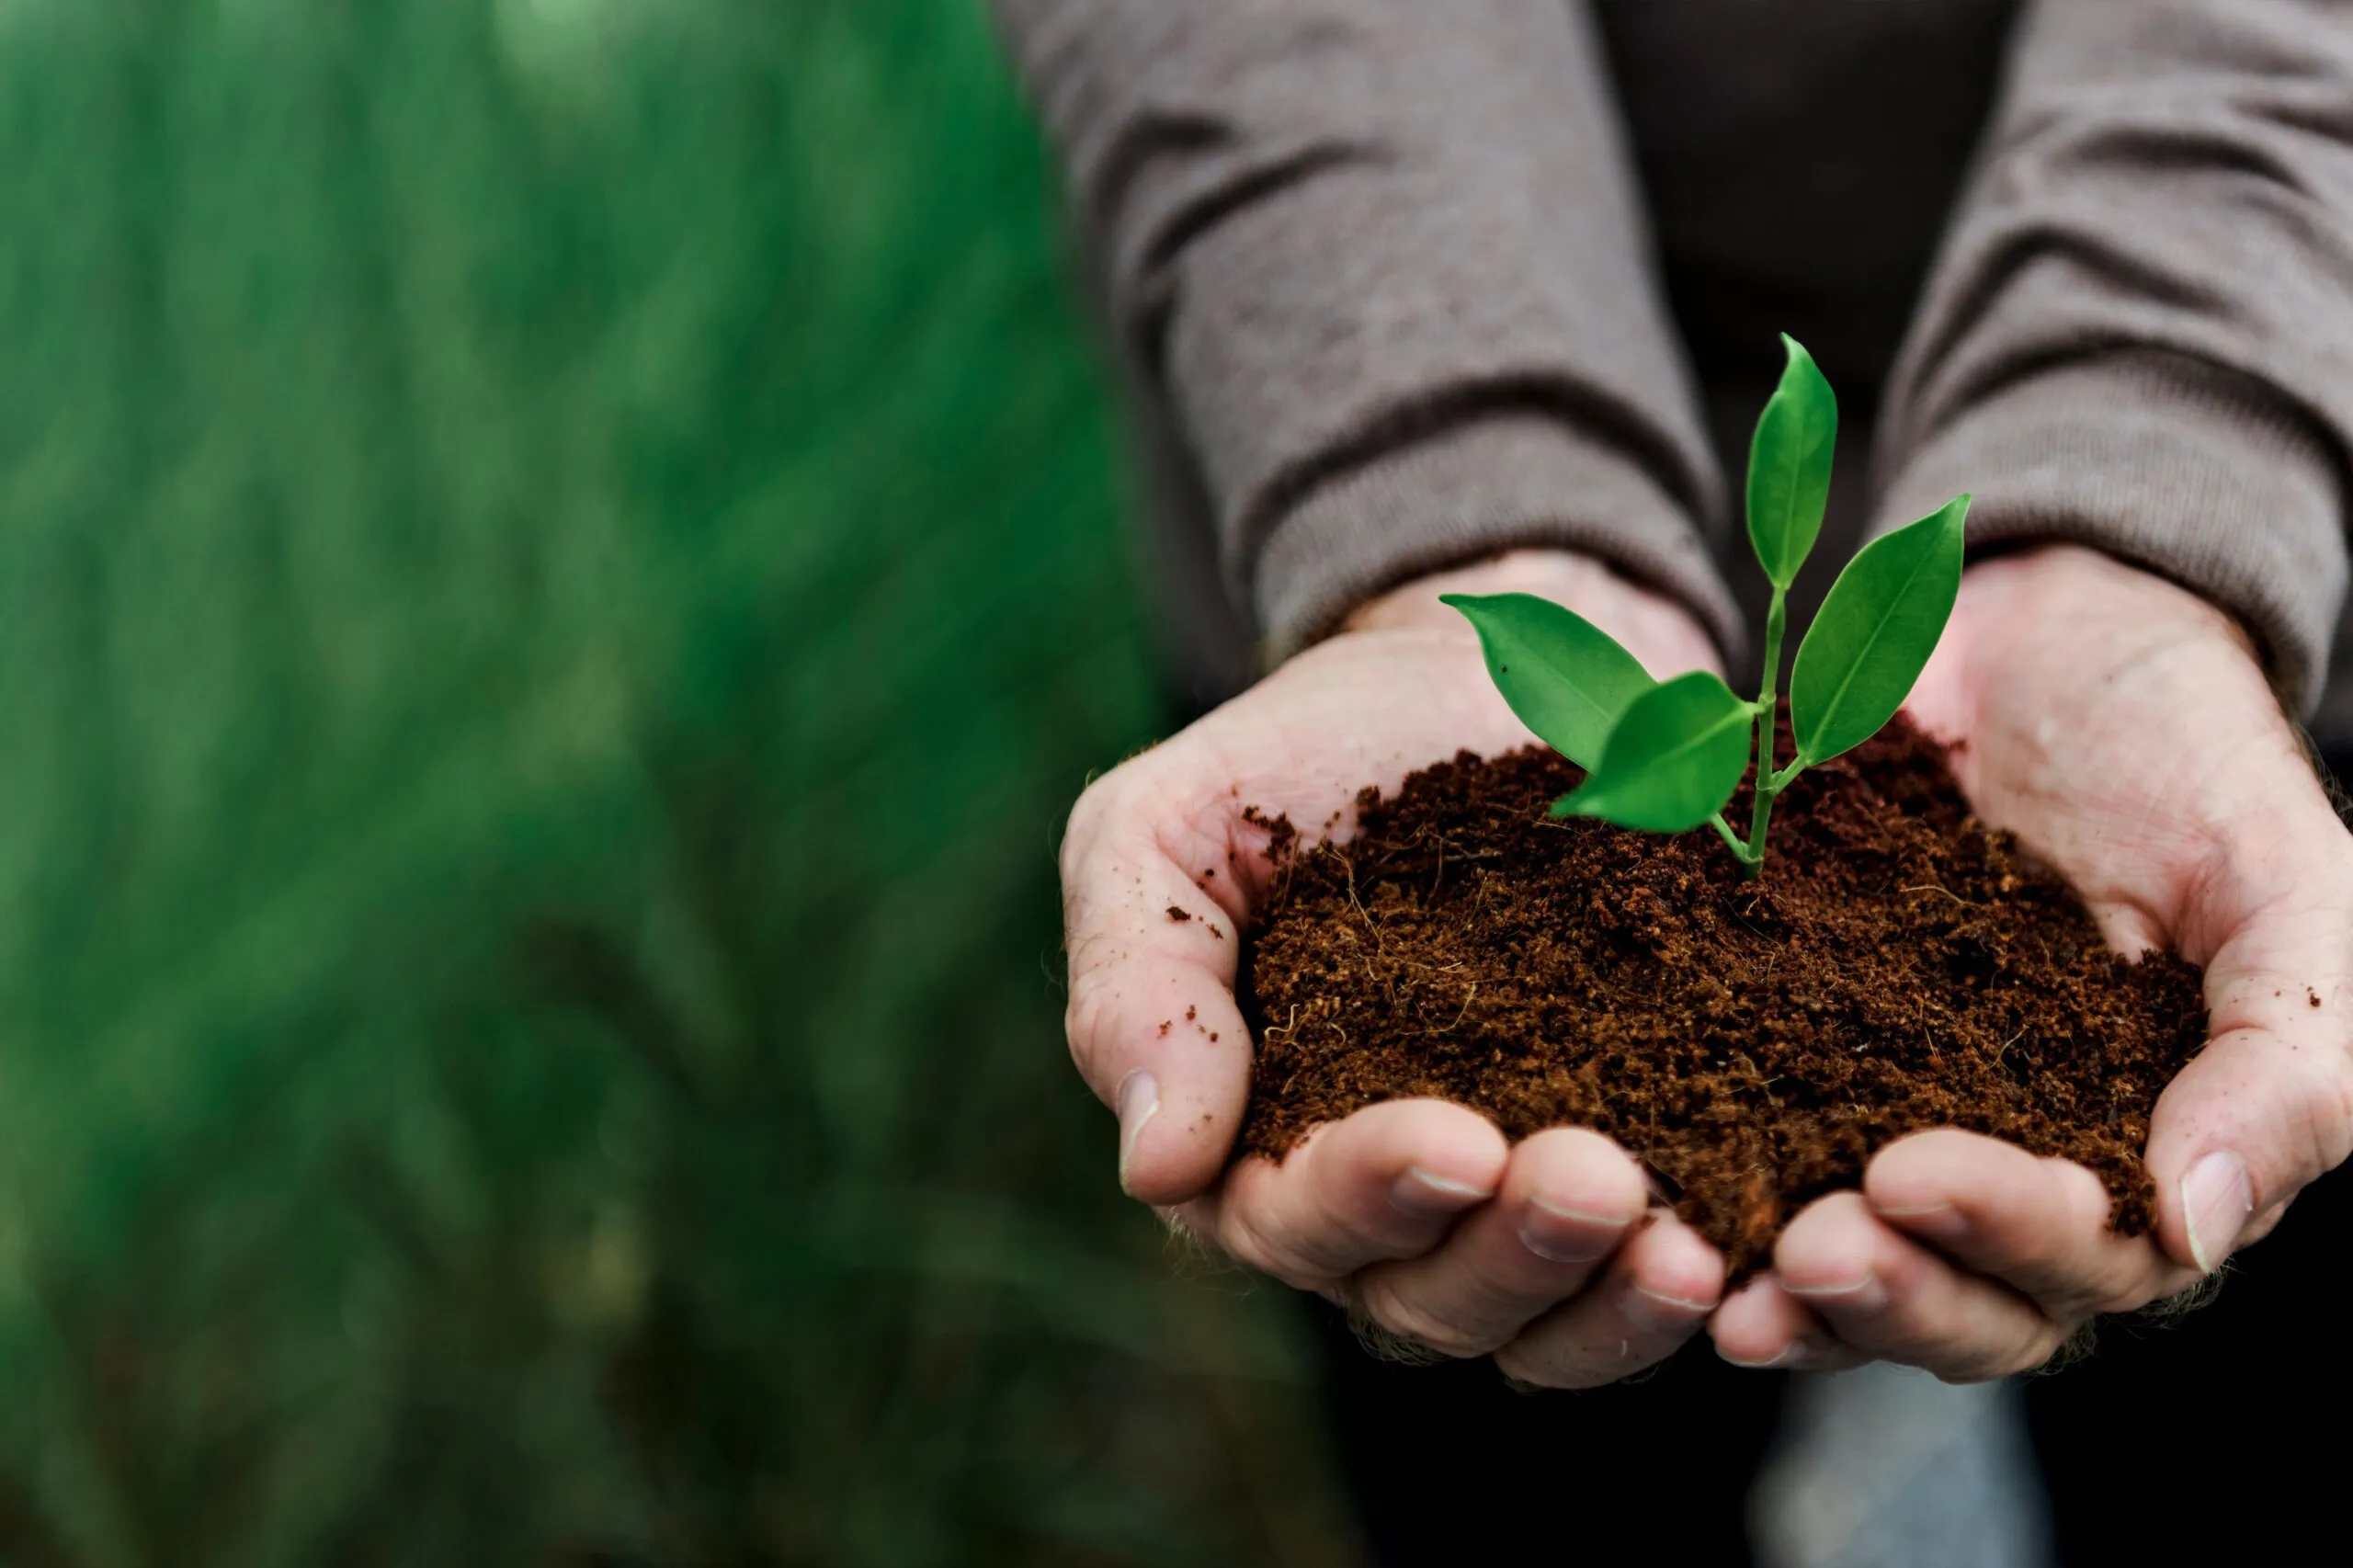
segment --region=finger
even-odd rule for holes
[[[1874,1357],[1925,1369],[1950,1381],[1980,1381],[2037,1368],[2055,1353],[2075,1324],[2056,1322],[2026,1298],[1984,1277],[1967,1273],[1906,1238],[1874,1216],[1862,1194],[1846,1191],[1820,1199],[1790,1221],[1775,1246],[1775,1271],[1782,1289],[1819,1316],[1842,1342]]]
[[[1841,1342],[1811,1309],[1783,1290],[1776,1275],[1768,1269],[1729,1294],[1707,1322],[1719,1355],[1729,1363],[1747,1369],[1827,1371],[1862,1364],[1871,1358]]]
[[[1239,920],[1246,913],[1219,841],[1168,827],[1184,817],[1151,769],[1131,765],[1093,786],[1075,809],[1062,853],[1069,988],[1065,1023],[1073,1058],[1093,1090],[1120,1116],[1120,1180],[1130,1194],[1152,1203],[1176,1203],[1207,1188],[1222,1170],[1247,1097],[1251,1040],[1233,994]]]
[[[1665,1358],[1693,1336],[1721,1298],[1725,1273],[1722,1256],[1667,1210],[1655,1210],[1654,1219],[1621,1247],[1602,1279],[1580,1295],[1534,1323],[1494,1355],[1498,1367],[1508,1376],[1540,1387],[1592,1388],[1617,1381]]]
[[[1511,1339],[1526,1324],[1580,1290],[1643,1214],[1648,1197],[1645,1177],[1631,1158],[1604,1136],[1583,1129],[1556,1129],[1535,1135],[1514,1148],[1496,1199],[1467,1217],[1438,1249],[1417,1258],[1368,1268],[1358,1278],[1358,1303],[1381,1326],[1450,1356],[1487,1355]]]
[[[1946,1128],[1905,1138],[1880,1152],[1866,1169],[1863,1194],[1880,1221],[2034,1301],[2046,1314],[2071,1324],[2099,1312],[2131,1310],[2193,1283],[2197,1272],[2174,1266],[2149,1240],[2122,1238],[2108,1227],[2111,1200],[2097,1176],[2072,1162],[2037,1156],[2000,1140]]]
[[[1379,1104],[1316,1130],[1282,1162],[1248,1158],[1230,1171],[1219,1191],[1188,1210],[1194,1223],[1230,1256],[1302,1289],[1324,1290],[1376,1262],[1419,1256],[1438,1244],[1456,1218],[1487,1200],[1497,1189],[1508,1161],[1508,1145],[1495,1126],[1464,1108],[1434,1099]]]
[[[2325,898],[2301,906],[2284,896],[2262,906],[2245,926],[2219,947],[2206,971],[2211,1040],[2160,1096],[2152,1124],[2146,1164],[2157,1186],[2158,1234],[2167,1254],[2202,1274],[2213,1270],[2256,1230],[2254,1220],[2343,1161],[2353,1147],[2353,916],[2338,905],[2334,879],[2323,876]]]

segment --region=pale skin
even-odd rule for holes
[[[1237,929],[1266,883],[1265,833],[1244,819],[1246,805],[1345,837],[1355,794],[1464,748],[1489,754],[1529,742],[1488,681],[1472,632],[1437,595],[1521,590],[1557,599],[1612,633],[1658,676],[1716,665],[1711,642],[1680,608],[1573,554],[1527,551],[1422,580],[1364,606],[1343,629],[1216,712],[1097,781],[1075,807],[1063,851],[1073,1055],[1087,1082],[1120,1114],[1122,1185],[1208,1244],[1293,1286],[1350,1301],[1382,1327],[1451,1356],[1492,1355],[1507,1374],[1542,1386],[1593,1387],[1652,1366],[1704,1329],[1726,1359],[1755,1366],[1827,1368],[1882,1358],[1967,1381],[2039,1366],[2086,1320],[2177,1293],[2271,1226],[2299,1188],[2353,1152],[2353,852],[2245,637],[2228,619],[2178,587],[2086,551],[2058,546],[1972,565],[1950,627],[1908,706],[1929,730],[1957,743],[1956,772],[1981,815],[2013,831],[2070,878],[2120,951],[2170,946],[2206,968],[2212,1041],[2159,1102],[2147,1158],[2159,1192],[2157,1235],[2126,1242],[2105,1231],[2106,1197],[2089,1172],[1955,1130],[1915,1135],[1879,1153],[1860,1191],[1822,1199],[1790,1222],[1767,1271],[1727,1298],[1722,1256],[1653,1201],[1637,1163],[1592,1131],[1557,1128],[1513,1145],[1475,1112],[1436,1101],[1389,1102],[1320,1129],[1284,1161],[1226,1162],[1247,1089],[1249,1040],[1233,995]]]

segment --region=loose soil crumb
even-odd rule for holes
[[[1614,1138],[1658,1174],[1680,1215],[1727,1254],[1735,1279],[1762,1267],[1785,1221],[1823,1193],[1857,1187],[1870,1154],[1907,1132],[1942,1125],[1971,1129],[2087,1165],[2112,1193],[2111,1222],[2126,1235],[2148,1230],[2153,1189],[2140,1159],[2155,1098],[2205,1038],[2199,970],[2169,954],[2128,963],[2107,951],[2089,915],[2058,878],[1972,816],[1936,744],[1901,717],[1864,747],[1803,775],[1778,803],[1764,881],[1749,883],[1713,833],[1662,837],[1542,814],[1582,775],[1553,752],[1531,749],[1486,762],[1469,753],[1409,778],[1392,801],[1367,791],[1354,841],[1301,848],[1288,824],[1273,824],[1283,872],[1252,930],[1246,973],[1257,1061],[1238,1150],[1280,1156],[1317,1124],[1392,1097],[1442,1096],[1483,1111],[1515,1140],[1555,1125],[1588,1125]]]

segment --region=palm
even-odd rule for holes
[[[1387,1102],[1318,1130],[1279,1165],[1257,1158],[1227,1167],[1249,1080],[1249,1037],[1233,995],[1239,935],[1269,870],[1262,813],[1286,815],[1306,834],[1348,835],[1359,789],[1393,789],[1410,771],[1464,748],[1493,754],[1530,739],[1494,689],[1468,626],[1435,601],[1440,588],[1529,588],[1562,598],[1606,627],[1660,674],[1710,660],[1706,641],[1681,612],[1582,562],[1498,562],[1373,603],[1344,634],[1294,660],[1244,696],[1095,784],[1074,812],[1063,852],[1072,1048],[1083,1074],[1120,1116],[1122,1185],[1232,1255],[1295,1286],[1353,1300],[1381,1325],[1455,1355],[1493,1353],[1516,1376],[1554,1384],[1604,1382],[1659,1359],[1693,1334],[1722,1291],[1722,1258],[1672,1218],[1641,1226],[1648,1198],[1643,1171],[1621,1151],[1590,1131],[1556,1129],[1510,1147],[1491,1122],[1463,1108],[1430,1100]]]
[[[2243,640],[2218,611],[2158,580],[2081,551],[2054,551],[1983,565],[1971,574],[1945,641],[1908,706],[1929,730],[1961,743],[1953,761],[1963,789],[1986,820],[2012,830],[2069,878],[2120,951],[2174,945],[2194,962],[2211,963],[2252,910],[2238,879],[2266,869],[2234,861],[2218,882],[2219,856],[2290,828],[2307,835],[2297,855],[2339,848],[2341,836],[2293,733],[2281,718]]]
[[[1353,827],[1355,796],[1367,786],[1392,791],[1411,771],[1465,748],[1486,754],[1528,743],[1529,737],[1482,673],[1460,633],[1412,627],[1339,638],[1294,658],[1239,699],[1165,744],[1148,781],[1158,793],[1167,851],[1178,858],[1205,840],[1216,850],[1193,873],[1222,865],[1228,847],[1242,850],[1245,873],[1259,869],[1263,835],[1244,815],[1287,816],[1305,834],[1347,836]]]

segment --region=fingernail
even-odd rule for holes
[[[1550,1261],[1573,1264],[1593,1262],[1616,1249],[1630,1221],[1628,1216],[1594,1213],[1530,1198],[1518,1235],[1529,1252]]]
[[[1128,1187],[1128,1166],[1142,1131],[1160,1108],[1156,1080],[1148,1073],[1138,1069],[1124,1076],[1115,1092],[1115,1108],[1120,1127],[1119,1174],[1123,1191]]]
[[[1648,1332],[1665,1332],[1684,1328],[1713,1309],[1714,1303],[1678,1298],[1638,1285],[1629,1288],[1621,1300],[1621,1313],[1634,1325]]]
[[[1837,1285],[1802,1288],[1783,1281],[1783,1289],[1790,1295],[1836,1309],[1860,1312],[1872,1312],[1881,1310],[1887,1304],[1887,1292],[1874,1274],[1867,1274],[1859,1279]]]
[[[2245,1163],[2234,1153],[2217,1150],[2198,1161],[2182,1180],[2181,1195],[2188,1242],[2195,1264],[2201,1273],[2211,1273],[2229,1256],[2253,1210],[2252,1187]]]
[[[1449,1217],[1491,1196],[1490,1192],[1467,1183],[1441,1176],[1417,1166],[1409,1166],[1393,1185],[1391,1197],[1394,1207],[1422,1219]]]
[[[1732,1365],[1747,1369],[1801,1369],[1810,1361],[1811,1356],[1806,1346],[1800,1343],[1791,1343],[1772,1357],[1761,1359],[1747,1359],[1733,1356],[1719,1346],[1718,1352],[1720,1358]]]

